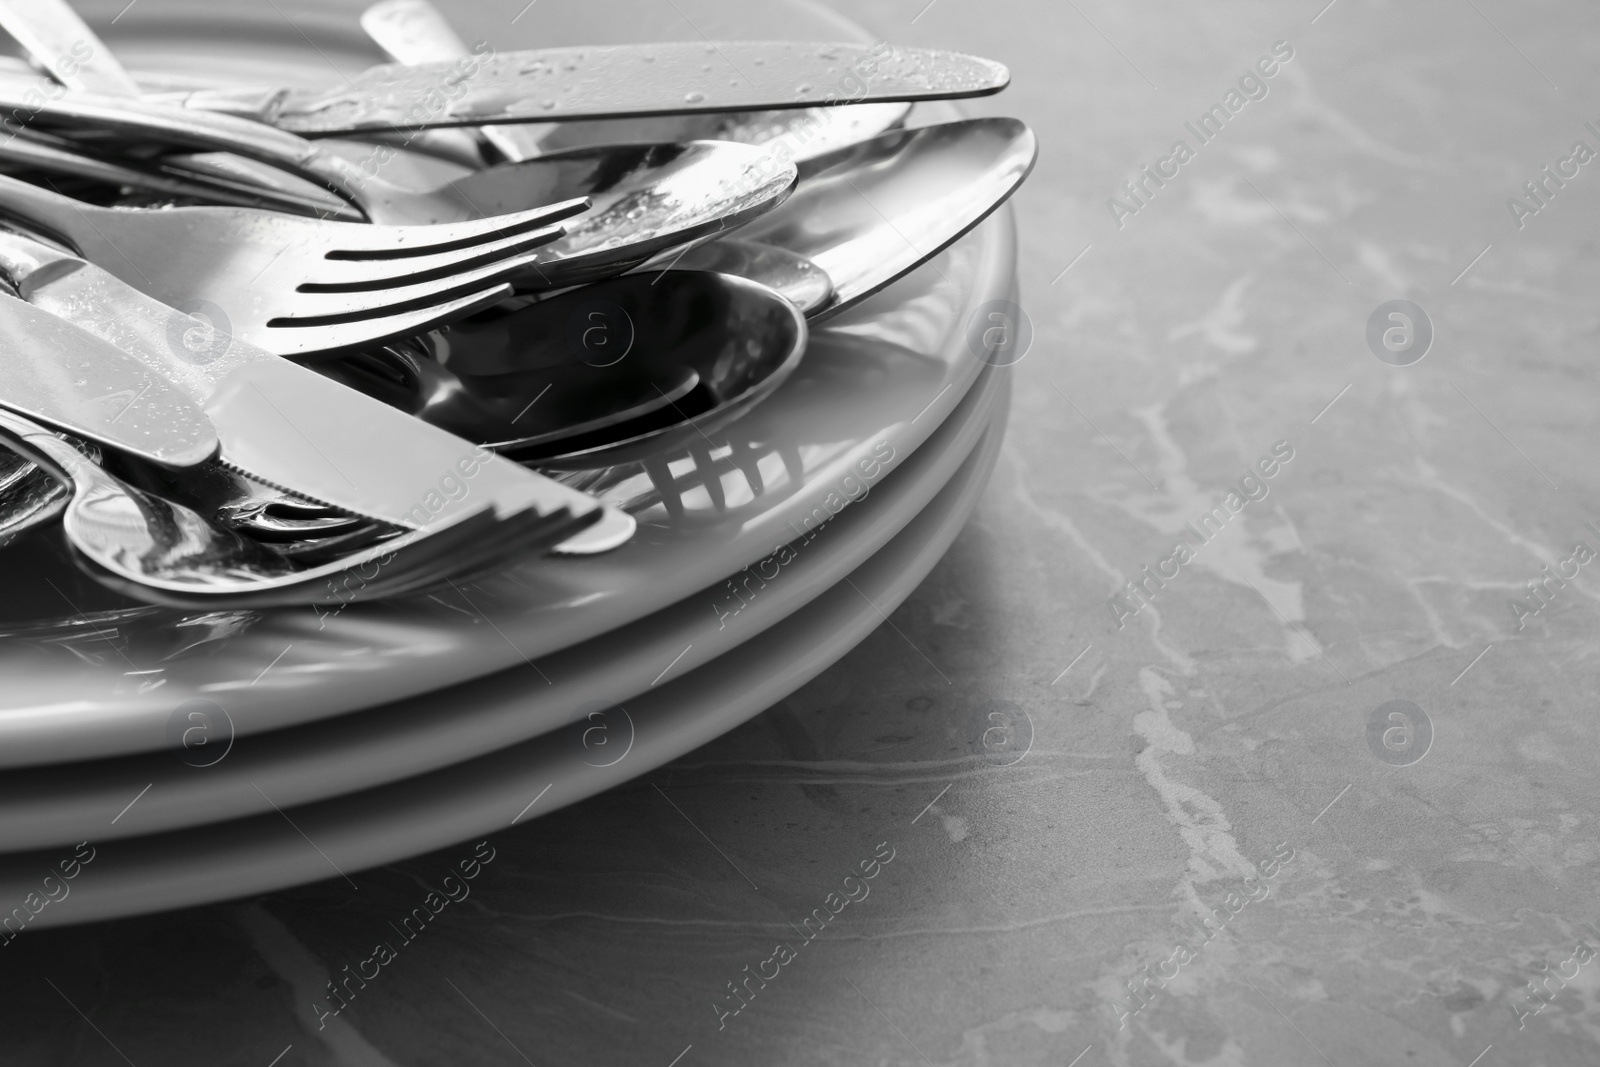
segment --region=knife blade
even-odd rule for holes
[[[351,512],[419,530],[491,504],[501,516],[532,509],[545,516],[564,510],[593,524],[559,547],[574,555],[606,550],[631,538],[635,522],[626,514],[297,364],[228,336],[224,328],[161,303],[84,260],[26,237],[0,233],[0,267],[36,315],[110,344],[143,368],[163,376],[192,401],[215,428],[222,463],[257,480]]]
[[[219,438],[205,412],[185,393],[144,363],[55,316],[8,295],[0,296],[0,406],[32,419],[101,444],[118,448],[167,467],[181,468],[198,464],[218,453]]]
[[[1004,64],[949,51],[840,43],[709,41],[562,48],[478,54],[451,62],[375,67],[332,89],[257,87],[149,95],[148,99],[253,118],[307,136],[474,125],[815,107],[822,104],[951,99],[989,95],[1004,89],[1010,76]]]

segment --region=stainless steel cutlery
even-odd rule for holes
[[[11,323],[38,321],[40,335],[55,337],[56,361],[75,348],[89,353],[74,371],[92,381],[112,378],[96,364],[123,361],[177,396],[160,408],[146,395],[130,407],[134,417],[185,429],[186,450],[168,465],[195,464],[217,451],[220,462],[257,480],[359,515],[407,528],[422,529],[447,524],[486,505],[502,518],[530,508],[543,517],[566,511],[574,519],[572,533],[602,520],[602,508],[595,500],[493,455],[234,336],[198,358],[174,340],[186,329],[208,328],[81,259],[18,235],[0,234],[0,270],[26,302],[0,298],[0,349],[29,342]],[[122,436],[102,429],[97,439],[131,451]],[[187,424],[167,412],[179,399],[192,414]],[[630,521],[615,514],[604,523],[607,538]],[[196,417],[207,435],[190,444]]]
[[[1037,148],[1016,120],[988,119],[897,131],[915,101],[989,95],[1008,83],[1003,65],[956,53],[856,44],[710,41],[506,52],[467,47],[428,0],[382,0],[361,23],[395,60],[337,86],[170,89],[140,85],[62,0],[0,0],[0,21],[60,88],[42,95],[21,71],[0,67],[0,108],[26,118],[1,147],[0,274],[17,296],[0,296],[0,540],[56,516],[84,567],[109,586],[157,603],[257,606],[406,595],[538,551],[583,554],[615,549],[634,533],[634,519],[510,460],[571,472],[647,460],[702,441],[776,389],[802,358],[808,329],[926,262],[993,211],[1026,177]]]
[[[318,136],[392,130],[695,113],[802,109],[826,104],[940,100],[991,95],[1006,87],[1010,73],[999,63],[959,53],[898,47],[883,49],[852,43],[769,41],[700,41],[641,45],[613,45],[483,53],[470,60],[376,67],[344,84],[322,89],[263,87],[161,95],[162,100],[179,106],[247,117],[292,132]],[[853,72],[871,71],[865,79]]]
[[[764,145],[779,159],[798,163],[901,125],[912,107],[907,101],[891,102],[751,112],[704,112],[672,115],[654,114],[632,119],[609,119],[491,125],[471,131],[507,160],[515,161],[569,148],[631,142],[718,140]],[[361,27],[398,63],[413,65],[475,59],[476,54],[456,33],[442,13],[428,0],[381,0],[362,13]],[[845,98],[853,97],[853,70],[848,67],[835,79]]]
[[[215,454],[220,442],[204,411],[179,387],[155,369],[84,333],[62,319],[10,297],[0,295],[0,407],[100,443],[115,446],[162,466],[181,467],[196,465]]]

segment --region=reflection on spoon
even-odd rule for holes
[[[803,318],[793,304],[769,288],[750,281],[708,271],[668,271],[625,275],[513,309],[486,313],[429,336],[425,346],[394,345],[385,350],[318,364],[319,370],[440,427],[524,461],[559,469],[592,469],[663,451],[686,439],[698,440],[740,415],[778,386],[798,364],[807,338]]]

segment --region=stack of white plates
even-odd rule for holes
[[[653,769],[758,713],[822,671],[884,620],[936,562],[968,517],[996,459],[1009,399],[1006,371],[985,366],[967,346],[966,324],[982,303],[1014,297],[1012,218],[1004,209],[928,265],[814,334],[801,367],[767,402],[699,447],[603,474],[590,488],[638,517],[639,536],[610,556],[540,560],[434,597],[374,605],[199,614],[112,603],[37,535],[0,553],[13,593],[0,649],[0,901],[22,901],[82,841],[96,851],[66,900],[33,914],[32,925],[75,923],[230,898],[342,875],[507,828]],[[255,80],[325,79],[327,57],[367,50],[355,27],[359,4],[271,8],[151,0],[140,25],[162,32],[127,44],[128,65]],[[510,26],[504,48],[681,36],[685,28],[649,9],[547,1]],[[822,11],[794,4],[775,25],[772,9],[692,14],[708,37],[860,38]],[[85,11],[103,30],[119,4]],[[263,39],[277,42],[272,69],[263,68]]]

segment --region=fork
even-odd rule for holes
[[[588,208],[588,198],[577,198],[543,208],[460,223],[403,226],[339,223],[242,207],[108,208],[86,204],[13,178],[0,176],[0,213],[70,244],[85,258],[146,293],[185,312],[204,311],[223,332],[280,355],[293,356],[359,347],[425,330],[498,301],[511,292],[503,280],[538,268],[538,247],[563,237],[563,228],[547,225]]]

